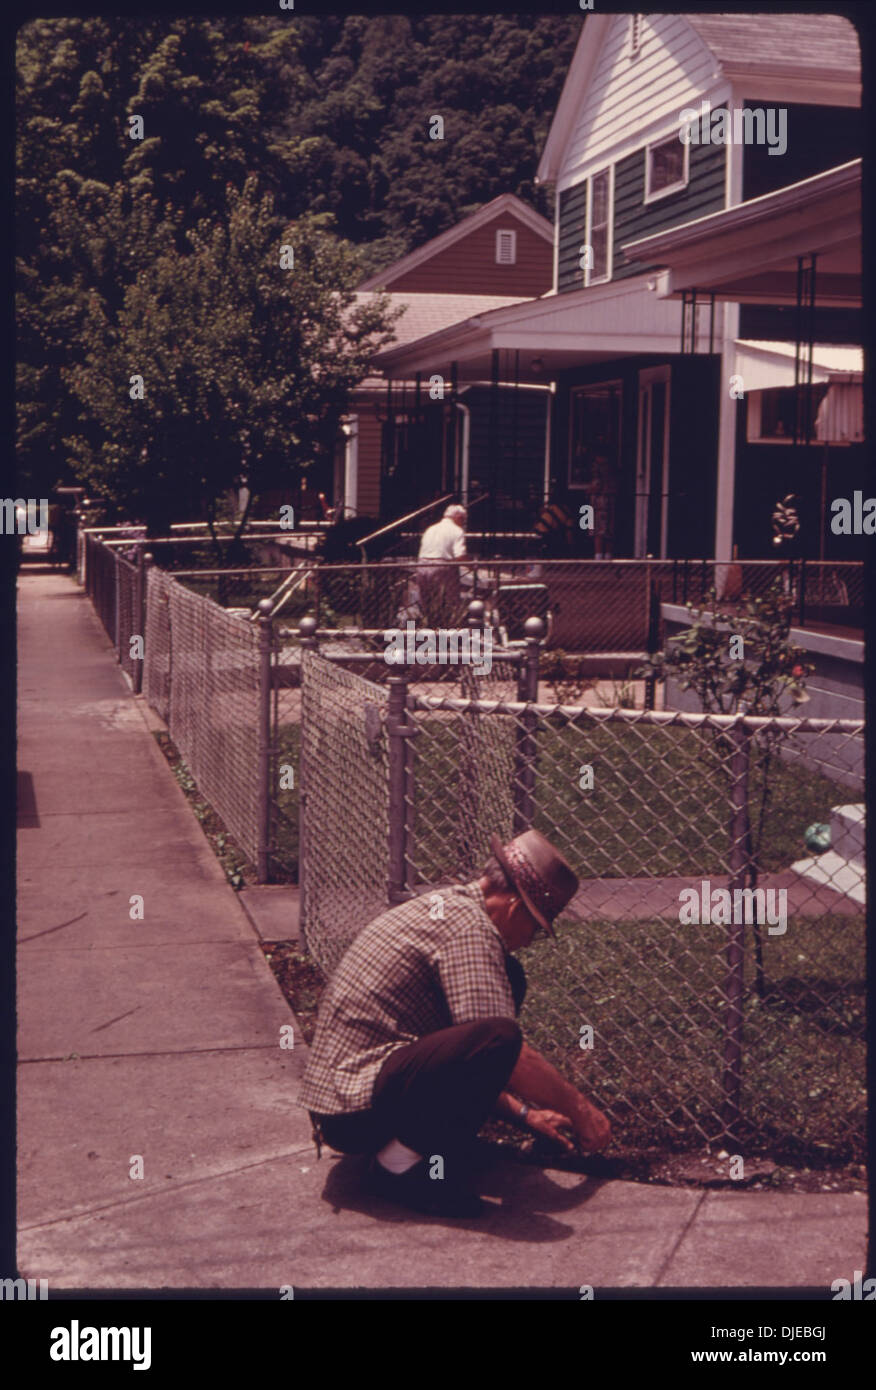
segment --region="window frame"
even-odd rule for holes
[[[588,176],[587,185],[585,228],[585,245],[591,245],[593,189],[594,179],[607,175],[608,184],[606,216],[606,274],[596,276],[590,268],[584,268],[584,288],[611,282],[613,270],[613,231],[614,209],[614,164],[610,164]]]
[[[655,202],[679,192],[688,187],[690,178],[690,142],[684,143],[678,139],[678,129],[647,143],[645,147],[645,187],[644,204]],[[683,152],[683,177],[665,188],[655,191],[651,191],[651,152],[663,145],[670,143],[673,139],[678,140]]]

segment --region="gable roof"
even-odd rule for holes
[[[859,105],[861,73],[860,51],[856,30],[848,19],[833,14],[685,14],[674,17],[684,22],[715,61],[715,79],[724,78],[743,86],[746,78],[799,84],[806,94],[793,98],[804,102],[830,102],[839,87],[847,103]],[[563,166],[567,148],[612,24],[626,21],[630,16],[590,13],[585,19],[539,163],[535,183],[556,183]],[[647,112],[643,112],[643,126],[647,124]]]
[[[683,16],[708,46],[727,76],[761,73],[787,73],[796,77],[810,74],[860,80],[860,54],[856,31],[849,20],[837,15],[823,14],[774,14],[693,14]]]
[[[525,302],[532,296],[519,297],[463,294],[437,294],[402,291],[388,294],[393,309],[403,304],[405,311],[393,326],[396,337],[391,347],[398,348],[486,312]],[[356,291],[356,302],[367,299],[372,291]]]
[[[479,229],[498,216],[513,216],[553,246],[553,226],[549,221],[536,212],[515,195],[502,194],[439,235],[360,284],[359,290],[371,290],[390,285],[396,280]]]

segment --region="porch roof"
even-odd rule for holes
[[[493,350],[500,351],[500,380],[543,385],[567,368],[629,355],[678,353],[679,347],[678,307],[649,292],[649,276],[639,276],[571,292],[551,293],[472,316],[414,340],[388,347],[375,356],[374,365],[392,377],[449,372],[456,361],[459,382],[490,381]],[[721,314],[716,312],[716,342]],[[519,350],[519,375],[516,368],[516,354]]]
[[[861,255],[861,159],[857,159],[790,186],[656,234],[623,244],[625,252],[638,260],[659,268],[657,295],[662,299],[679,299],[687,290],[738,303],[793,305],[797,302],[797,258],[816,254],[815,297],[819,306],[858,307],[862,304]]]

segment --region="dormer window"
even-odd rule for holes
[[[642,16],[638,14],[634,14],[629,17],[629,52],[631,57],[637,56],[639,52],[641,38],[642,20]]]
[[[497,230],[495,256],[496,263],[500,265],[512,265],[516,263],[516,230]]]

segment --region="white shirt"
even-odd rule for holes
[[[446,517],[430,526],[424,532],[420,542],[419,559],[438,560],[447,560],[463,558],[465,554],[465,532],[451,517]]]

